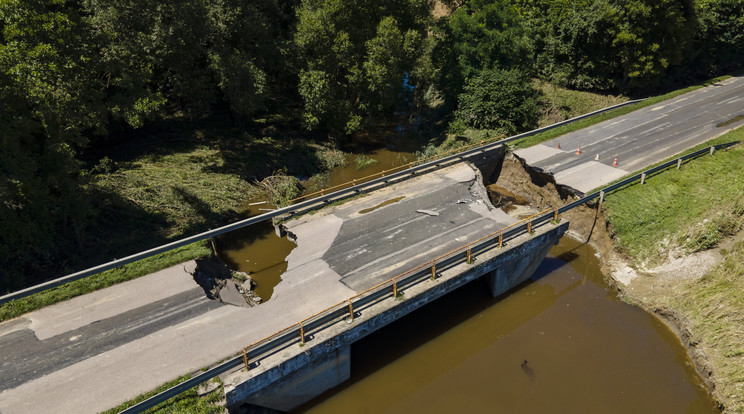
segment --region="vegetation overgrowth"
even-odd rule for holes
[[[305,177],[339,160],[336,152],[350,136],[393,114],[406,114],[408,131],[430,138],[472,127],[493,131],[492,136],[534,128],[541,107],[534,80],[572,89],[630,96],[666,90],[741,67],[744,62],[744,4],[730,0],[585,0],[574,2],[548,2],[540,0],[503,0],[441,1],[435,18],[432,0],[377,1],[363,0],[229,0],[222,2],[182,0],[176,2],[123,0],[39,1],[10,0],[0,3],[0,135],[0,269],[0,293],[10,291],[144,248],[141,232],[152,230],[154,243],[225,222],[234,216],[247,182],[282,185],[279,201],[296,187],[289,176]],[[121,160],[119,150],[130,145],[140,153]],[[522,97],[502,106],[499,91]],[[147,171],[147,162],[161,159],[168,167]],[[328,157],[314,155],[313,145],[321,146]]]
[[[647,178],[642,186],[639,182],[626,186],[622,191],[607,194],[605,203],[608,208],[608,220],[622,249],[630,256],[650,265],[656,264],[665,259],[670,248],[678,247],[693,252],[714,247],[721,238],[735,234],[744,223],[744,172],[741,168],[741,161],[744,154],[744,146],[737,145],[728,150],[718,151],[711,156],[704,156],[688,161],[678,170],[673,168]],[[740,128],[690,150],[722,143],[744,141],[744,128]]]
[[[607,218],[620,251],[642,270],[661,264],[674,255],[687,254],[716,247],[722,242],[740,234],[744,226],[744,172],[741,168],[741,162],[744,157],[744,145],[737,145],[728,150],[723,150],[684,163],[679,170],[672,168],[647,178],[644,185],[637,183],[606,196],[605,201]],[[724,261],[700,279],[679,276],[667,289],[657,288],[652,298],[643,297],[635,299],[654,309],[664,308],[682,316],[691,335],[689,342],[702,351],[713,369],[714,393],[727,412],[744,412],[744,343],[741,339],[744,333],[744,243],[738,240],[730,248],[719,249]],[[744,126],[691,150],[726,142],[744,142]]]

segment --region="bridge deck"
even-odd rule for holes
[[[316,214],[308,215],[284,224],[284,228],[295,238],[298,246],[288,257],[288,269],[277,289],[280,294],[286,281],[316,277],[329,278],[356,292],[360,292],[414,267],[494,232],[517,221],[502,211],[491,206],[476,170],[468,164],[462,163],[369,194],[338,206],[327,208]],[[324,275],[315,274],[321,269]]]
[[[99,412],[135,397],[185,373],[192,372],[234,354],[246,346],[350,297],[358,291],[513,222],[509,216],[487,207],[484,188],[476,184],[475,170],[466,164],[459,164],[373,192],[344,204],[302,217],[286,225],[300,242],[289,258],[290,265],[272,300],[253,308],[230,306],[191,296],[194,303],[166,310],[156,304],[178,301],[181,296],[201,291],[182,265],[73,299],[0,324],[0,349],[13,348],[14,352],[0,358],[0,377],[10,379],[0,383],[0,410],[4,413],[30,413],[45,412],[70,413]],[[363,213],[385,201],[405,196],[400,201]],[[121,324],[125,317],[137,322]],[[114,314],[118,308],[124,315]]]

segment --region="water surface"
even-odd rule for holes
[[[711,413],[718,412],[680,342],[664,324],[640,309],[621,302],[608,290],[599,270],[599,261],[591,248],[566,237],[551,252],[531,280],[500,299],[492,299],[483,281],[473,282],[352,346],[352,379],[301,408],[297,412],[324,413],[352,412],[356,413],[467,412],[512,413]]]

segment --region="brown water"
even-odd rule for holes
[[[312,413],[419,413],[489,412],[493,413],[718,413],[680,342],[666,326],[641,310],[621,302],[606,288],[594,250],[566,237],[551,252],[531,280],[501,299],[491,299],[484,281],[476,281],[352,345],[351,380],[297,410]]]
[[[383,148],[360,154],[348,154],[346,158],[346,165],[342,167],[338,167],[332,170],[327,176],[315,183],[310,183],[313,191],[320,189],[320,187],[327,188],[340,185],[385,171],[391,170],[404,165],[415,160],[416,156],[413,153],[398,151]],[[376,161],[375,163],[359,168],[356,160],[360,157],[365,157]]]
[[[281,281],[281,276],[287,269],[286,257],[297,246],[285,237],[277,237],[271,221],[264,221],[226,234],[218,237],[219,257],[233,269],[250,274],[256,283],[255,293],[264,301],[270,300],[274,287]],[[245,204],[244,217],[251,217],[266,212],[260,209],[274,208],[272,205],[266,204],[250,206],[251,204],[262,200],[250,200]]]
[[[287,269],[286,258],[296,245],[284,237],[277,237],[270,220],[228,233],[218,238],[218,245],[220,256],[232,269],[248,273],[256,282],[255,292],[264,301],[270,300],[274,288],[281,280],[281,276]],[[363,154],[351,154],[347,156],[347,165],[333,170],[319,181],[310,184],[313,186],[326,188],[342,184],[397,167],[412,161],[415,157],[412,153],[379,149]],[[262,199],[252,199],[245,202],[243,214],[246,218],[265,213],[265,209],[274,209],[271,204],[250,205],[262,201]],[[375,163],[358,169],[356,159],[360,156],[375,160]],[[400,201],[396,199],[389,202]]]

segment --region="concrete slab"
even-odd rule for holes
[[[557,143],[553,147],[541,144],[530,147],[516,150],[514,153],[523,159],[525,159],[528,164],[533,164],[556,155],[566,153],[568,152],[557,148],[556,149]]]
[[[228,304],[233,306],[246,307],[250,307],[244,297],[238,289],[236,284],[232,281],[228,281],[225,286],[221,289],[219,293],[219,297],[222,303]]]
[[[297,262],[308,261],[302,256],[319,252],[315,245],[320,240],[326,250],[321,258],[349,289],[360,292],[409,269],[416,267],[436,257],[496,231],[516,221],[502,211],[491,206],[476,169],[468,164],[462,163],[405,182],[380,191],[375,191],[363,197],[284,224],[287,231],[295,235],[298,246],[288,259],[290,269]],[[282,279],[288,279],[289,269]],[[333,242],[326,248],[330,237]]]
[[[628,174],[628,171],[616,167],[612,167],[595,161],[589,161],[565,170],[563,170],[555,174],[555,180],[560,183],[566,183],[573,188],[585,193],[608,183],[616,180]]]

